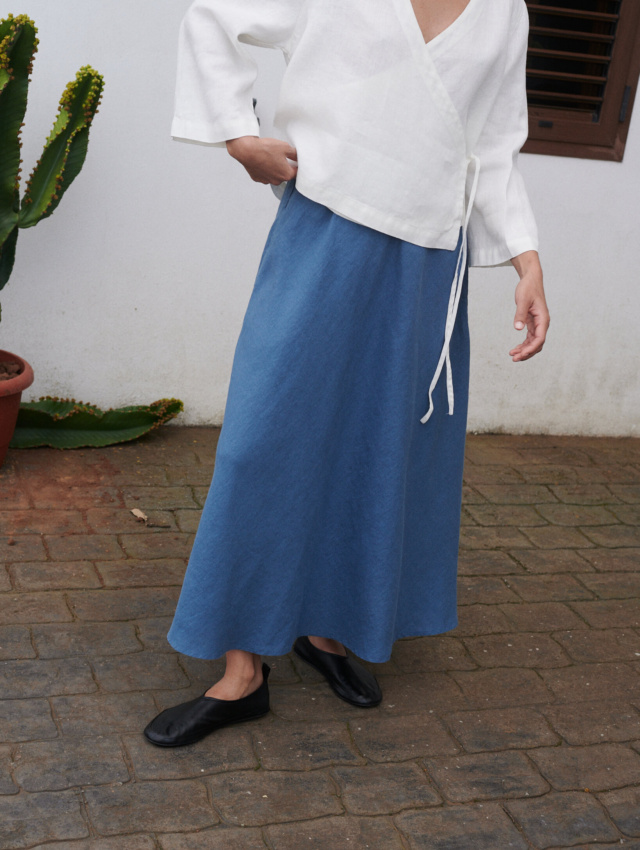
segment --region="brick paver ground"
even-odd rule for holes
[[[272,712],[260,721],[223,729],[194,746],[166,751],[147,744],[140,730],[160,709],[201,694],[221,671],[221,661],[201,661],[174,653],[166,638],[198,517],[212,475],[217,429],[168,427],[133,443],[105,449],[62,452],[47,449],[12,451],[0,475],[0,827],[1,850],[36,847],[63,850],[357,850],[557,850],[571,848],[640,848],[640,440],[492,435],[468,437],[460,563],[458,629],[445,635],[397,641],[390,662],[374,666],[385,695],[380,707],[365,712],[339,701],[319,675],[291,655],[271,659]],[[134,518],[132,507],[148,514],[146,526]]]

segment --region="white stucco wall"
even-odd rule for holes
[[[86,166],[52,218],[20,235],[15,273],[2,295],[0,346],[24,355],[35,368],[36,380],[25,401],[47,394],[69,396],[107,406],[147,402],[169,395],[185,401],[184,423],[219,423],[222,419],[233,351],[261,252],[277,203],[269,188],[254,183],[223,150],[177,143],[170,139],[177,29],[189,0],[69,0],[22,0],[4,11],[29,13],[38,24],[41,43],[35,66],[25,130],[25,174],[29,172],[49,130],[61,91],[80,65],[89,62],[106,76],[105,100],[94,125]],[[471,271],[472,386],[469,427],[474,430],[624,435],[638,433],[640,394],[638,385],[640,290],[635,253],[639,232],[640,104],[635,114],[623,164],[526,155],[520,158],[538,220],[552,327],[544,353],[525,363],[513,364],[507,352],[523,336],[513,330],[513,291],[518,277],[512,268]],[[262,72],[256,92],[264,131],[268,131],[283,60],[275,51],[255,50]]]

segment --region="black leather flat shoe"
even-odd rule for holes
[[[175,747],[195,743],[217,729],[232,724],[246,721],[265,715],[269,710],[268,677],[271,669],[267,664],[262,663],[263,683],[252,693],[236,700],[224,700],[203,695],[195,699],[164,710],[157,715],[145,728],[143,734],[152,744],[163,747]]]
[[[338,697],[355,706],[368,708],[377,706],[382,701],[382,693],[379,685],[374,675],[360,663],[349,655],[343,656],[316,648],[311,642],[307,636],[301,636],[295,642],[293,648],[297,655],[312,666],[322,674]]]

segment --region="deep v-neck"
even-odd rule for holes
[[[424,36],[414,8],[412,0],[405,0],[408,6],[410,14],[413,19],[421,40],[425,47],[430,47],[435,43],[457,29],[464,21],[470,9],[477,0],[469,0],[464,8],[454,20],[446,27],[427,41]]]

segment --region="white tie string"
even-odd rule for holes
[[[458,256],[448,304],[444,341],[437,367],[429,388],[429,408],[427,412],[421,419],[421,423],[426,423],[433,411],[434,407],[432,395],[441,373],[444,364],[446,363],[446,376],[448,403],[448,412],[451,416],[454,411],[454,395],[449,346],[454,327],[465,275],[468,250],[468,242],[467,235],[469,222],[476,194],[480,169],[480,159],[472,154],[469,161],[474,163],[474,178],[466,210],[462,231],[461,246]]]

